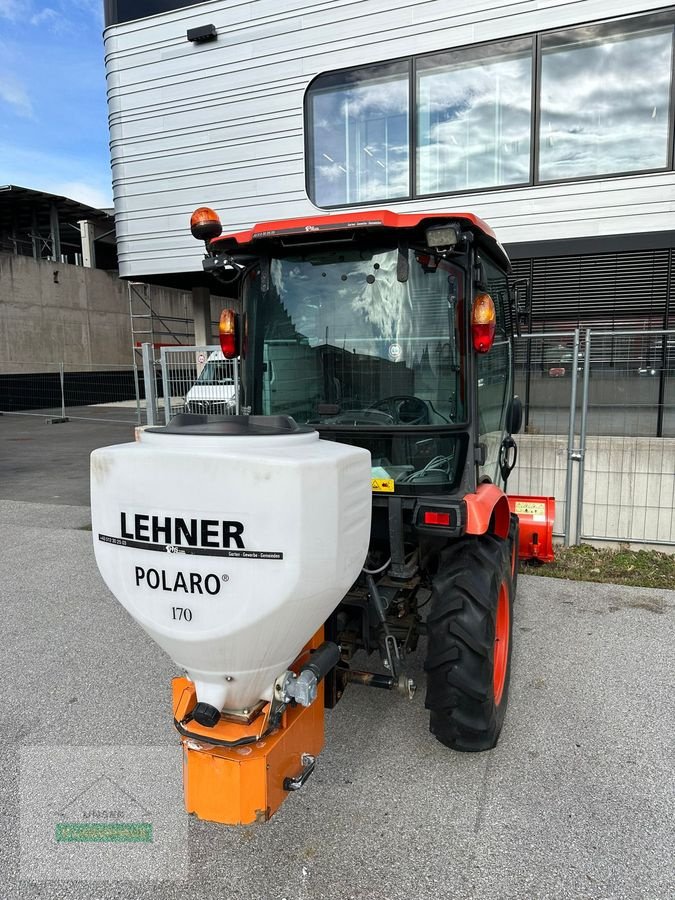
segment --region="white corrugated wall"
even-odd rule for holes
[[[313,214],[317,210],[306,195],[304,169],[303,99],[310,80],[323,71],[459,46],[644,11],[645,3],[619,0],[610,8],[599,0],[530,0],[497,4],[492,0],[465,0],[462,5],[440,0],[255,0],[236,2],[215,1],[108,28],[105,34],[113,177],[120,267],[123,277],[201,270],[202,247],[189,235],[189,216],[196,206],[207,204],[220,211],[226,231],[237,230],[258,221]],[[673,229],[675,172],[574,183],[520,188],[386,205],[391,209],[471,210],[493,225],[503,243]],[[218,42],[195,46],[186,40],[187,28],[212,22],[218,30]]]

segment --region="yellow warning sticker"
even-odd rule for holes
[[[519,515],[530,515],[540,517],[545,517],[545,503],[537,501],[516,501],[515,506],[515,513]]]
[[[371,483],[373,492],[379,492],[394,493],[394,479],[390,479],[372,478]]]

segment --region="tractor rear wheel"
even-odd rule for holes
[[[427,622],[428,646],[425,668],[427,675],[426,707],[430,710],[430,730],[442,744],[460,751],[483,751],[495,746],[502,727],[508,700],[512,639],[513,587],[511,540],[486,535],[462,539],[442,552],[433,585],[430,610]]]

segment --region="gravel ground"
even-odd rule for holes
[[[352,685],[337,708],[327,714],[327,741],[315,774],[268,824],[232,829],[178,816],[185,835],[175,864],[153,881],[136,866],[129,845],[110,845],[117,860],[128,859],[123,880],[106,882],[103,870],[92,867],[90,880],[44,880],[35,854],[35,803],[75,782],[85,747],[110,747],[110,754],[145,759],[149,775],[170,748],[180,755],[170,716],[169,680],[175,668],[108,593],[97,572],[87,528],[88,510],[74,472],[52,503],[21,502],[26,480],[5,483],[0,499],[0,595],[3,599],[2,648],[5,675],[2,719],[4,736],[0,773],[2,896],[22,898],[233,900],[363,900],[611,898],[670,900],[675,896],[674,743],[671,721],[674,692],[675,593],[520,576],[515,620],[513,673],[509,713],[499,746],[488,754],[464,755],[446,750],[429,735],[422,689],[413,701]],[[155,792],[150,779],[143,787],[146,806],[155,796],[159,819],[181,811],[180,765],[164,764],[165,783]],[[410,663],[411,674],[423,685],[423,646]],[[52,763],[41,774],[30,768],[39,756]],[[54,764],[71,747],[73,767]],[[83,846],[65,848],[74,858]],[[54,813],[46,801],[42,819]],[[72,446],[81,458],[89,449]]]

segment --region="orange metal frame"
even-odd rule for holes
[[[519,519],[519,543],[518,554],[520,559],[531,559],[543,562],[550,562],[554,561],[553,537],[553,530],[555,515],[555,499],[550,497],[527,495],[509,495],[508,499],[511,512],[515,513]]]
[[[302,755],[309,754],[316,757],[321,751],[324,741],[324,682],[319,684],[317,699],[310,707],[289,706],[283,714],[279,727],[259,740],[236,747],[215,746],[214,740],[231,742],[258,736],[264,728],[268,707],[249,725],[222,718],[214,728],[206,728],[193,721],[189,722],[190,737],[182,735],[184,795],[186,811],[204,820],[233,825],[242,825],[269,819],[289,794],[284,788],[284,779],[299,775],[302,769]],[[174,718],[180,723],[196,703],[194,685],[186,678],[177,677],[172,682]],[[323,642],[323,627],[305,648],[291,668],[296,669],[306,660],[309,651]]]
[[[509,506],[507,498],[503,491],[492,483],[483,483],[478,486],[475,493],[467,494],[464,499],[466,506],[467,517],[466,534],[484,534],[488,531],[491,521],[494,521],[494,533],[501,537],[506,538],[509,532],[510,520]]]

